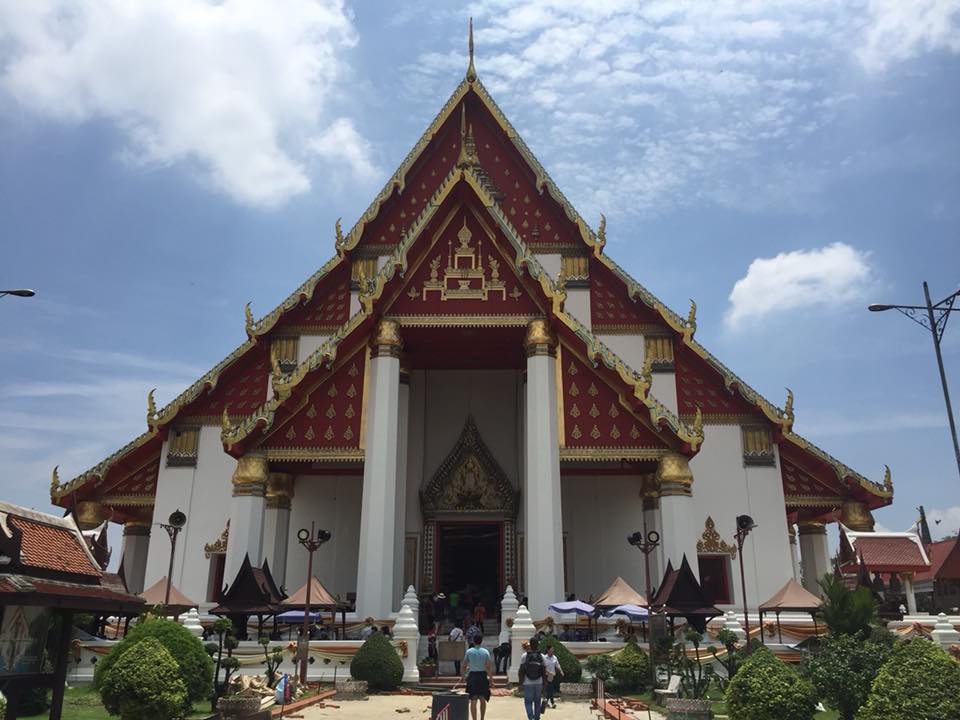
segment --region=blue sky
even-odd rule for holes
[[[144,430],[147,390],[163,404],[242,341],[244,302],[262,316],[332,254],[334,220],[351,226],[462,77],[466,64],[466,17],[475,17],[479,76],[565,193],[592,223],[606,213],[609,255],[683,315],[692,296],[698,303],[699,340],[767,397],[781,405],[788,385],[796,394],[797,430],[874,480],[892,466],[897,501],[876,516],[887,529],[908,528],[922,503],[939,523],[934,534],[960,528],[960,487],[929,335],[901,315],[866,313],[869,301],[919,303],[927,279],[937,300],[960,286],[960,0],[594,1],[486,0],[467,3],[282,2],[173,0],[141,3],[38,0],[0,5],[0,287],[35,287],[37,298],[0,298],[0,498],[45,509],[52,465],[69,479]],[[944,336],[947,372],[960,406],[960,317]]]

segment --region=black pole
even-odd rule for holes
[[[924,280],[923,284],[928,318],[933,339],[938,366],[948,417],[958,470],[960,473],[960,444],[958,438],[942,357],[940,342],[940,336],[937,330],[937,325],[934,319],[932,303],[927,282]]]
[[[52,701],[48,720],[61,720],[66,681],[67,661],[72,631],[73,611],[68,609],[61,614],[61,634],[58,640],[53,681]]]

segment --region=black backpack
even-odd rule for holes
[[[544,677],[544,666],[542,654],[538,653],[527,653],[526,658],[518,670],[518,674],[521,676],[520,680],[538,680]]]

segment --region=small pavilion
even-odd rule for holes
[[[908,613],[912,615],[917,612],[914,584],[914,576],[929,569],[931,564],[918,534],[914,532],[878,532],[854,531],[841,524],[839,555],[839,570],[844,577],[860,578],[862,572],[896,575],[901,579]]]
[[[763,625],[763,614],[770,611],[775,613],[779,641],[782,645],[782,632],[780,622],[780,616],[782,612],[807,612],[814,618],[814,633],[819,634],[816,625],[816,613],[823,604],[822,599],[812,594],[793,578],[790,578],[779,591],[766,601],[760,604],[758,608],[761,629]],[[763,636],[761,631],[761,640]]]
[[[166,614],[176,617],[194,608],[198,608],[198,604],[182,593],[175,585],[171,584],[169,592],[169,602],[166,595],[167,577],[163,576],[155,583],[139,595],[148,607],[163,605]]]
[[[227,617],[233,621],[234,633],[238,640],[247,640],[247,623],[250,616],[256,616],[258,621],[258,635],[262,634],[264,619],[276,615],[284,598],[273,578],[268,564],[265,560],[262,567],[253,567],[248,556],[245,556],[234,580],[224,592],[219,605],[210,610],[210,614]]]
[[[691,626],[702,633],[706,631],[706,623],[712,618],[723,614],[710,602],[692,571],[684,554],[680,567],[675,570],[669,561],[664,576],[657,592],[650,603],[651,611],[667,615],[672,625],[676,617],[684,617]]]

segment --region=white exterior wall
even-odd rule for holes
[[[302,363],[308,358],[321,346],[328,336],[316,335],[300,335],[298,342],[298,356],[297,360],[298,364]]]
[[[205,426],[200,429],[197,465],[193,467],[166,467],[167,444],[165,440],[162,450],[145,582],[145,587],[149,587],[168,572],[170,543],[164,531],[156,525],[166,521],[171,512],[179,508],[187,515],[187,523],[178,538],[172,583],[188,597],[197,602],[205,602],[210,563],[204,556],[204,545],[211,543],[218,538],[227,522],[232,492],[231,480],[237,461],[223,451],[219,427]]]
[[[705,425],[705,442],[700,451],[689,463],[694,477],[690,504],[690,527],[699,540],[708,514],[713,518],[717,531],[725,542],[734,546],[735,518],[741,514],[750,514],[758,525],[745,541],[744,552],[748,604],[752,607],[766,600],[790,578],[793,573],[788,541],[784,499],[777,455],[777,465],[773,467],[745,467],[742,458],[741,432],[739,425]],[[731,562],[731,594],[734,605],[718,607],[743,607],[738,559]]]
[[[585,601],[591,596],[596,597],[607,588],[618,575],[642,594],[645,588],[643,554],[627,542],[627,536],[643,527],[643,506],[640,494],[641,481],[638,477],[608,476],[564,476],[562,480],[563,531],[567,536],[567,591],[576,593],[577,597]],[[660,579],[651,563],[651,583],[657,585]]]
[[[590,288],[568,288],[566,290],[566,299],[564,303],[564,307],[565,311],[581,322],[589,329],[591,325],[590,298]]]
[[[619,356],[629,367],[638,372],[642,369],[645,355],[645,343],[643,335],[597,335],[599,339]],[[658,371],[653,373],[653,381],[651,389],[651,394],[660,401],[674,414],[678,414],[678,405],[675,372]]]
[[[310,527],[311,520],[315,522],[316,527],[331,531],[331,539],[314,554],[314,573],[331,593],[345,598],[347,593],[356,591],[358,561],[362,480],[360,476],[334,476],[302,475],[295,478],[291,514],[286,576],[282,581],[290,592],[297,590],[306,582],[308,553],[297,541],[297,530]]]

